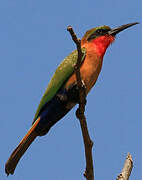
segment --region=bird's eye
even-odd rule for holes
[[[92,39],[97,38],[95,37],[101,36],[107,34],[107,32],[110,30],[106,29],[102,29],[104,28],[100,29],[102,28],[96,30],[89,36],[88,41],[90,41]]]
[[[96,33],[99,34],[105,33],[105,30],[103,29],[98,29],[97,28]]]

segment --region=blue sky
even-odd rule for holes
[[[4,165],[10,154],[30,127],[35,112],[41,97],[52,75],[60,61],[72,51],[75,47],[68,32],[66,30],[67,25],[72,25],[79,38],[82,37],[87,29],[100,25],[107,25],[114,27],[124,24],[137,21],[141,22],[142,16],[141,8],[142,4],[141,0],[129,1],[100,0],[92,1],[76,0],[67,1],[63,0],[59,1],[54,0],[50,1],[26,0],[22,1],[14,0],[2,0],[0,4],[0,80],[1,84],[0,89],[0,104],[1,124],[0,128],[1,140],[0,167],[1,171],[0,175],[0,179],[7,180],[4,170]],[[117,36],[116,41],[107,51],[105,55],[102,71],[96,84],[88,96],[86,110],[86,116],[91,137],[94,142],[93,152],[94,162],[95,179],[115,179],[121,170],[128,151],[131,153],[134,160],[134,166],[131,179],[141,179],[142,155],[142,143],[141,139],[142,135],[142,88],[141,77],[142,73],[141,46],[141,33],[142,35],[141,24],[133,27],[121,33]],[[52,128],[50,132],[46,136],[38,138],[36,140],[23,157],[17,167],[14,175],[8,177],[9,180],[45,179],[62,180],[83,179],[82,174],[85,168],[85,164],[83,144],[79,123],[75,116],[76,107],[71,112]]]

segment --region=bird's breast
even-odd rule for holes
[[[88,50],[85,58],[82,64],[80,69],[81,77],[85,84],[87,93],[89,92],[95,83],[101,70],[102,64],[102,59],[96,55],[94,51],[92,50],[89,51]],[[76,83],[76,76],[74,72],[71,77],[68,80],[65,85],[65,88],[67,88],[71,86],[72,84]]]

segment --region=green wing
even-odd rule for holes
[[[73,72],[74,70],[73,66],[77,63],[77,61],[78,53],[76,49],[75,51],[74,51],[66,57],[58,67],[55,72],[52,78],[49,83],[47,88],[41,100],[36,112],[33,123],[37,118],[41,109],[42,109],[44,105],[52,99],[56,93],[67,79],[68,79]],[[83,56],[82,60],[83,62],[86,53],[86,49],[84,48],[82,48]]]

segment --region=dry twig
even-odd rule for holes
[[[128,180],[130,176],[133,166],[133,161],[131,156],[129,152],[128,154],[125,161],[124,166],[121,173],[119,174],[116,180]]]
[[[92,151],[93,143],[91,139],[90,138],[87,126],[86,118],[84,114],[85,110],[86,98],[85,88],[81,78],[80,72],[81,60],[83,55],[81,49],[81,40],[77,38],[76,34],[74,32],[72,27],[70,26],[68,26],[67,30],[69,31],[72,37],[72,38],[76,45],[77,46],[78,56],[77,64],[75,66],[75,70],[77,81],[77,83],[79,91],[79,96],[80,100],[79,107],[76,112],[76,115],[80,122],[83,138],[85,150],[86,164],[86,169],[84,173],[84,177],[85,176],[87,180],[94,180],[94,173],[93,164]]]

